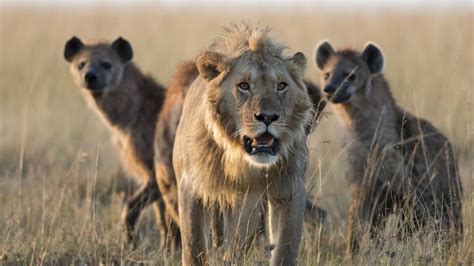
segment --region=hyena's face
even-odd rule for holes
[[[316,61],[317,65],[321,71],[321,86],[327,98],[334,103],[345,103],[361,95],[365,95],[365,88],[372,75],[378,74],[383,69],[383,56],[379,48],[372,44],[368,43],[361,53],[350,50],[334,51],[329,42],[324,42],[317,47],[316,54]]]
[[[104,93],[115,87],[121,82],[125,66],[132,58],[133,54],[131,46],[126,40],[119,38],[111,44],[83,44],[78,38],[74,37],[65,44],[64,57],[70,64],[70,69],[76,85],[93,93]]]

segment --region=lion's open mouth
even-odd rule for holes
[[[267,132],[266,132],[255,138],[251,138],[247,136],[244,136],[243,141],[244,139],[244,148],[246,152],[250,155],[252,155],[260,153],[267,153],[272,155],[276,155],[278,151],[279,147],[279,141],[271,134]]]

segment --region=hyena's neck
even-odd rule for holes
[[[396,136],[398,134],[397,127],[397,116],[398,108],[391,94],[390,89],[388,84],[382,75],[379,75],[366,82],[365,88],[359,89],[360,93],[351,99],[349,103],[335,105],[336,112],[351,136],[361,141],[365,141],[372,142],[374,138],[381,139],[380,137],[384,135]],[[387,138],[386,141],[394,141]]]
[[[165,91],[164,87],[157,83],[150,77],[144,75],[131,63],[124,71],[124,75],[120,84],[116,87],[111,89],[108,93],[101,95],[92,95],[92,99],[105,121],[112,127],[127,131],[139,126],[155,127],[158,114],[163,104]]]

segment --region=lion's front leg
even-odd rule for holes
[[[208,220],[209,214],[199,199],[192,193],[186,181],[186,177],[182,177],[178,190],[181,232],[182,248],[182,261],[183,265],[206,265],[207,234],[209,229],[208,224]]]
[[[224,260],[227,262],[241,264],[247,252],[252,245],[255,239],[257,229],[261,218],[262,207],[262,198],[260,193],[249,192],[242,196],[240,200],[233,209],[227,210],[224,214],[225,231],[224,236],[224,243],[225,253]]]
[[[274,194],[269,196],[270,233],[271,243],[275,246],[272,252],[271,261],[271,265],[297,265],[298,249],[301,236],[304,217],[306,195],[303,182],[299,182],[293,185],[293,190],[290,196],[285,198],[277,197]]]

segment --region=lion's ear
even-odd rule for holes
[[[290,58],[291,62],[298,67],[301,72],[305,72],[303,71],[307,68],[306,67],[307,60],[305,56],[302,52],[298,52],[294,54],[293,57]]]
[[[219,53],[210,51],[206,51],[196,59],[196,66],[200,74],[205,79],[209,81],[217,77],[220,73],[224,71],[225,67],[224,68],[225,62],[225,56]]]

